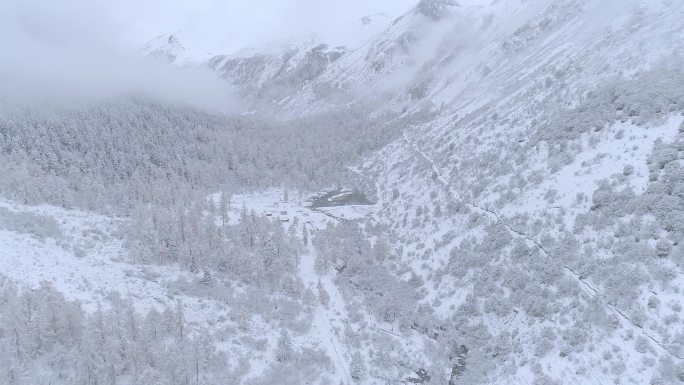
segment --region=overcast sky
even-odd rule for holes
[[[315,33],[327,41],[344,42],[345,36],[354,33],[353,29],[358,26],[358,20],[365,15],[383,13],[391,17],[399,16],[411,8],[418,0],[116,0],[112,0],[107,6],[109,12],[120,26],[120,32],[126,41],[140,44],[157,35],[170,33],[181,30],[199,44],[208,46],[219,45],[224,49],[236,49],[242,46],[258,44],[297,35]]]

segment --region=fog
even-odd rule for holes
[[[119,0],[110,6],[111,12],[122,25],[125,40],[139,45],[157,35],[177,32],[181,31],[195,43],[216,51],[230,52],[249,45],[258,45],[295,35],[314,35],[318,38],[331,44],[349,44],[355,40],[361,17],[383,13],[388,18],[398,17],[414,6],[419,0],[262,0],[258,1],[242,0],[145,0],[141,1],[129,0]]]
[[[20,102],[80,100],[132,95],[190,104],[212,109],[236,108],[236,101],[227,85],[208,70],[173,67],[167,63],[142,57],[137,50],[156,35],[182,30],[200,44],[220,50],[235,50],[245,46],[264,43],[288,36],[310,34],[335,44],[342,43],[353,36],[355,24],[361,16],[384,10],[387,17],[398,15],[413,5],[414,0],[364,2],[356,0],[344,3],[329,1],[297,0],[250,2],[244,0],[222,1],[215,0],[183,1],[178,0],[164,1],[158,0],[109,2],[102,0],[64,0],[49,2],[38,0],[2,0],[0,4],[0,43],[3,59],[0,63],[0,97],[3,102]]]
[[[129,96],[151,98],[159,101],[189,104],[214,110],[223,110],[235,107],[235,101],[226,84],[220,81],[209,71],[199,69],[177,68],[165,63],[145,58],[126,48],[116,36],[121,27],[104,12],[104,8],[99,1],[75,0],[64,0],[57,2],[47,2],[36,0],[10,1],[0,2],[0,43],[3,59],[0,63],[0,97],[4,103],[67,102],[97,101],[102,98]]]

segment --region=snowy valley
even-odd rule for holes
[[[135,52],[174,71],[206,71],[231,94],[225,109],[206,108],[178,99],[160,99],[139,90],[80,101],[38,102],[0,98],[0,384],[216,385],[221,384],[488,384],[684,384],[684,4],[675,0],[422,0],[398,18],[376,13],[351,23],[346,46],[309,36],[222,52],[177,30],[153,39]]]

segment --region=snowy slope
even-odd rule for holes
[[[77,210],[68,210],[48,205],[32,206],[23,205],[3,199],[0,203],[0,234],[1,240],[0,261],[2,274],[21,283],[36,287],[43,281],[48,282],[71,300],[79,300],[87,310],[93,311],[99,305],[108,306],[108,299],[114,291],[131,300],[142,313],[152,307],[162,310],[174,304],[177,298],[167,283],[187,274],[178,269],[170,267],[142,266],[128,262],[127,253],[119,234],[119,227],[123,220]],[[181,297],[181,301],[188,306],[189,321],[203,325],[223,313],[219,304],[209,302],[208,308],[191,297]]]
[[[364,178],[372,180],[380,198],[372,215],[361,220],[386,230],[400,259],[398,271],[414,271],[425,281],[427,302],[448,325],[461,324],[459,341],[472,349],[470,380],[485,383],[640,383],[673,381],[677,366],[683,364],[678,294],[681,290],[680,230],[654,202],[666,200],[679,216],[678,194],[661,192],[679,180],[680,136],[684,98],[681,65],[684,8],[676,1],[551,1],[529,2],[509,0],[485,4],[478,2],[424,1],[361,47],[351,50],[320,74],[315,84],[302,84],[299,92],[279,105],[289,112],[316,111],[342,95],[347,102],[377,101],[378,111],[415,117],[397,139],[357,168]],[[476,375],[480,369],[488,373],[486,380]]]
[[[678,243],[681,235],[659,217],[657,205],[647,202],[672,198],[661,195],[662,183],[672,183],[681,154],[669,148],[679,148],[682,113],[681,59],[670,56],[682,51],[682,5],[671,2],[537,2],[531,5],[499,1],[491,17],[483,17],[466,45],[443,40],[428,63],[407,83],[412,87],[421,76],[422,93],[410,93],[410,88],[394,93],[392,107],[408,113],[423,108],[432,109],[433,117],[403,129],[404,135],[365,163],[360,171],[376,181],[380,199],[374,220],[387,226],[400,244],[404,262],[424,277],[433,288],[431,304],[446,318],[460,317],[458,309],[470,309],[470,326],[484,327],[490,337],[516,353],[496,365],[495,375],[486,383],[526,383],[555,380],[559,383],[643,383],[673,380],[669,367],[682,364],[679,328],[678,301],[670,298],[681,290],[681,259],[667,248]],[[399,69],[412,67],[410,49],[395,57],[387,73],[370,71],[362,59],[340,71],[341,78],[380,84],[382,77],[393,79]],[[529,284],[514,283],[518,275]],[[634,230],[637,242],[628,240]],[[653,250],[662,244],[663,252]]]

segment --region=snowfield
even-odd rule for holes
[[[2,199],[0,207],[0,269],[3,275],[34,288],[46,281],[71,300],[79,300],[87,311],[93,311],[99,306],[109,306],[109,296],[115,293],[132,302],[139,311],[144,312],[154,307],[161,311],[168,306],[174,306],[179,299],[187,308],[189,321],[204,325],[226,312],[220,304],[186,296],[178,296],[166,284],[188,274],[174,267],[142,266],[127,262],[127,252],[121,239],[120,229],[123,219],[108,217],[75,209],[70,210],[48,205],[29,206]],[[17,222],[14,217],[24,218],[23,222],[29,223],[30,227]],[[50,231],[40,231],[48,226]]]

